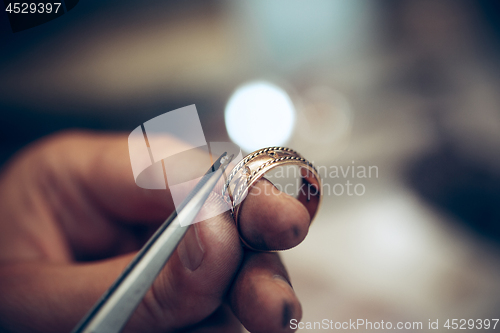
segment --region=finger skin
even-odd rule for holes
[[[292,332],[290,325],[290,319],[300,320],[302,313],[300,303],[291,286],[288,275],[277,253],[268,253],[247,251],[242,268],[238,275],[230,292],[230,302],[235,313],[245,327],[252,333],[265,333]]]
[[[187,333],[241,333],[243,330],[242,326],[238,319],[237,319],[228,305],[225,304],[220,307],[209,317],[194,326],[183,329],[182,332]]]
[[[0,332],[69,332],[97,300],[100,294],[104,293],[131,259],[130,255],[90,264],[54,264],[36,261],[30,261],[11,263],[3,263],[0,267]]]

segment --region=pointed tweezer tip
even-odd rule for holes
[[[218,170],[218,169],[222,167],[226,167],[232,160],[234,156],[234,154],[230,155],[232,156],[227,156],[227,152],[224,152],[215,162],[212,166],[212,171]]]
[[[229,156],[222,156],[220,160],[220,167],[227,167],[234,157],[234,154],[233,154]]]

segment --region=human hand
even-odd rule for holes
[[[0,330],[20,332],[69,332],[119,275],[150,235],[175,209],[168,190],[145,190],[135,184],[129,160],[126,135],[112,134],[66,133],[43,140],[23,151],[5,167],[0,178]],[[289,282],[289,277],[277,253],[250,251],[242,247],[231,215],[227,212],[218,216],[193,225],[150,289],[125,328],[129,332],[169,332],[173,331],[206,332],[239,332],[239,321],[251,332],[288,332],[290,319],[301,319],[301,306]],[[261,251],[278,250],[294,247],[306,237],[310,222],[309,214],[303,205],[287,194],[266,190],[274,185],[263,179],[256,184],[243,204],[240,217],[240,229],[245,240]],[[171,138],[171,145],[183,144]]]

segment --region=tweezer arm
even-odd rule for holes
[[[224,153],[217,161],[181,205],[179,213],[174,212],[144,246],[118,279],[114,283],[82,321],[75,328],[71,333],[111,333],[120,331],[141,301],[187,231],[191,223],[195,218],[220,178],[231,159],[226,157]]]

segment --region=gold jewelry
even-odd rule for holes
[[[309,213],[312,222],[320,205],[322,193],[321,179],[315,167],[298,153],[290,148],[282,147],[270,147],[255,151],[244,158],[232,169],[223,187],[222,195],[231,208],[232,215],[240,234],[240,238],[244,245],[249,248],[255,250],[241,236],[238,222],[241,205],[243,201],[248,193],[250,188],[270,170],[280,166],[296,165],[299,166],[302,179],[302,184],[297,198],[305,207]]]

